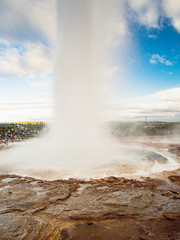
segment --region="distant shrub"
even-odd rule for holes
[[[112,135],[117,137],[134,136],[141,136],[146,135],[150,136],[157,135],[161,136],[162,135],[180,135],[180,123],[178,122],[168,122],[162,123],[156,122],[158,123],[151,122],[145,123],[137,122],[133,123],[121,122],[110,122],[110,131]]]
[[[10,136],[11,132],[13,134],[15,139],[26,139],[34,137],[39,137],[43,131],[45,131],[47,128],[47,124],[45,123],[40,122],[40,123],[5,123],[1,123],[0,126],[0,138],[3,139],[4,137],[5,132],[7,132]]]

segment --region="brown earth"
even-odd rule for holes
[[[159,240],[180,240],[180,169],[172,172],[166,172],[154,178],[145,178],[138,180],[111,177],[104,179],[85,181],[74,179],[65,180],[47,181],[39,180],[28,177],[22,177],[14,175],[0,175],[0,240],[26,239],[31,240],[41,239],[66,240]],[[180,152],[179,145],[163,146],[179,156]]]

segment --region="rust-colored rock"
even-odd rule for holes
[[[2,175],[0,179],[0,239],[8,240],[12,239],[26,239],[30,240],[37,239],[49,239],[68,240],[72,239],[83,240],[93,240],[98,239],[107,240],[144,239],[163,240],[179,239],[180,233],[178,228],[180,213],[180,203],[178,185],[174,191],[174,181],[171,186],[166,184],[167,180],[146,178],[142,181],[111,177],[106,179],[87,181],[73,180],[45,181],[11,175]]]
[[[179,184],[180,186],[180,176],[178,175],[171,175],[167,178],[169,179],[177,184]]]

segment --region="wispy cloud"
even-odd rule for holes
[[[53,48],[56,32],[56,7],[55,0],[36,0],[38,1],[30,0],[20,0],[16,1],[12,0],[1,0],[0,3],[0,80],[4,80],[12,78],[21,78],[26,80],[29,85],[38,88],[51,85],[50,80],[53,70]]]
[[[47,97],[53,97],[54,95],[54,93],[52,92],[43,92],[45,93],[40,93],[35,96],[40,97],[44,97],[42,98]]]
[[[129,120],[129,119],[133,120],[137,120],[142,119],[146,116],[150,118],[148,119],[155,120],[156,120],[179,121],[180,115],[180,88],[171,88],[173,89],[168,89],[163,91],[157,92],[150,95],[139,98],[133,99],[129,99],[125,101],[111,101],[108,103],[110,111],[109,110],[108,116],[110,119],[119,120],[124,119]]]
[[[49,99],[50,100],[31,100],[21,99],[21,101],[0,101],[0,122],[5,122],[24,121],[41,121],[45,120],[49,121],[53,119],[53,113],[54,101]]]
[[[167,66],[171,66],[174,64],[172,62],[167,59],[166,58],[165,56],[161,56],[158,54],[153,54],[149,60],[150,63],[152,64],[156,64],[160,63]]]
[[[3,77],[8,77],[12,76],[25,77],[32,78],[38,74],[42,76],[53,73],[52,72],[52,67],[53,63],[51,53],[50,55],[49,51],[46,46],[40,43],[36,44],[28,42],[29,43],[25,42],[27,43],[20,44],[17,46],[14,44],[11,45],[10,43],[5,45],[5,47],[1,49],[0,54],[0,76]]]
[[[144,97],[144,99],[158,100],[169,101],[176,102],[180,103],[180,87],[176,87],[178,88],[173,88],[162,91],[155,93],[152,94],[148,96]],[[180,109],[179,110],[180,112]]]
[[[173,75],[173,72],[169,72],[168,75]]]
[[[155,39],[159,37],[158,36],[154,34],[149,34],[148,37],[151,38]]]
[[[128,0],[129,5],[132,9],[134,11],[136,20],[141,24],[148,27],[149,28],[160,28],[159,19],[162,15],[163,18],[165,16],[170,19],[174,28],[179,32],[180,32],[180,13],[179,15],[180,9],[180,2],[176,0],[164,0],[160,1],[152,0]],[[149,35],[149,37],[155,38],[155,35]]]
[[[158,36],[154,34],[149,34],[148,37],[153,39],[157,39]]]
[[[29,40],[37,42],[37,40],[42,41],[46,40],[52,43],[55,39],[55,19],[56,13],[55,6],[55,0],[27,0],[29,1],[24,0],[20,0],[16,1],[12,0],[0,0],[0,37],[10,39],[21,40]]]
[[[54,102],[51,100],[39,100],[37,101],[1,101],[0,104],[0,110],[10,110],[27,109],[35,109],[39,108],[37,109],[48,108],[53,108]]]
[[[160,15],[159,2],[160,1],[144,0],[128,0],[128,2],[130,6],[135,13],[135,16],[138,22],[141,22],[139,23],[148,27],[152,27],[156,28],[160,27],[158,25],[158,20]]]
[[[14,111],[11,110],[13,109],[5,110],[1,110],[0,108],[0,113],[1,119],[0,117],[0,122],[10,122],[27,121],[51,121],[53,118],[53,112],[51,108],[46,108],[42,109],[36,108],[31,108],[33,109],[27,108],[29,109],[17,109]]]
[[[52,85],[52,80],[50,79],[48,79],[44,78],[46,79],[41,79],[37,81],[38,80],[34,80],[28,79],[25,81],[27,82],[29,86],[40,89],[45,88],[46,88]]]

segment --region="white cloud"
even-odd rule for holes
[[[40,108],[38,109],[47,108],[52,108],[53,106],[53,101],[51,100],[46,100],[42,101],[43,100],[39,101],[1,101],[0,104],[0,110],[9,110],[26,109],[33,109]]]
[[[170,72],[167,74],[172,75],[173,75],[173,72]]]
[[[149,34],[148,37],[153,39],[157,39],[158,36],[154,34]]]
[[[49,52],[49,49],[42,44],[38,44],[30,43],[26,43],[25,46],[26,51],[25,51],[21,60],[23,63],[24,67],[32,73],[37,74],[37,73],[46,74],[51,74],[53,65],[52,57]]]
[[[1,52],[0,53],[0,76],[8,76],[6,77],[12,76],[25,77],[32,78],[36,76],[36,75],[40,75],[42,77],[52,73],[53,65],[52,56],[51,56],[47,47],[40,43],[34,43],[26,42],[17,47],[15,45],[7,44],[6,43],[6,47],[2,48]]]
[[[17,109],[16,111],[8,110],[1,110],[0,108],[0,117],[1,115],[0,121],[3,122],[11,122],[28,121],[49,121],[53,120],[53,112],[51,108],[38,109],[40,108],[34,109],[35,108],[31,109]]]
[[[23,99],[15,101],[0,101],[0,122],[4,122],[25,121],[40,121],[53,120],[54,104],[54,103],[53,99],[49,98],[48,100],[40,99],[42,100],[33,100],[33,96],[31,99]]]
[[[162,6],[165,12],[166,16],[172,19],[172,23],[175,28],[176,28],[179,33],[180,31],[180,1],[178,0],[162,0]]]
[[[164,65],[170,66],[174,65],[173,64],[171,61],[167,60],[165,56],[161,56],[158,54],[153,54],[150,59],[151,60],[149,60],[151,64],[155,64],[160,63]]]
[[[150,60],[149,60],[151,64],[157,64],[157,60],[150,58]]]
[[[154,0],[128,0],[128,2],[130,6],[134,11],[136,13],[136,17],[140,24],[144,25],[148,27],[153,27],[157,28],[158,26],[158,19],[160,14],[158,4],[159,4],[158,1]]]
[[[21,39],[25,38],[31,38],[33,41],[33,36],[37,41],[37,37],[42,40],[46,39],[52,43],[55,39],[56,32],[55,31],[55,21],[56,15],[55,4],[55,0],[20,0],[16,1],[12,0],[1,0],[0,3],[0,36],[7,38]]]
[[[21,99],[21,102],[20,100],[16,101],[0,101],[0,122],[29,121],[40,121],[53,120],[54,102],[54,101],[50,99],[48,100],[35,100]]]
[[[138,120],[139,118],[143,119],[146,115],[150,120],[160,120],[175,121],[179,121],[180,115],[180,86],[179,88],[175,88],[169,89],[155,93],[152,94],[144,97],[133,99],[129,99],[125,101],[112,101],[108,103],[109,107],[108,117],[112,120],[120,120],[124,119],[129,120]]]
[[[26,73],[25,69],[21,66],[20,59],[20,53],[17,48],[13,48],[9,49],[4,49],[1,51],[0,58],[0,75],[3,76],[7,76],[5,75],[12,76],[12,75],[25,76],[26,74]]]
[[[178,0],[160,0],[162,1],[154,0],[128,0],[129,5],[135,13],[136,20],[142,25],[143,25],[149,28],[154,27],[152,28],[157,28],[161,27],[158,21],[160,17],[165,15],[172,20],[172,24],[177,31],[180,32],[180,1]],[[156,36],[154,35],[149,35],[150,38],[154,38],[155,40]]]
[[[176,88],[169,89],[162,91],[158,92],[150,95],[145,98],[147,99],[156,100],[171,101],[180,103],[180,87],[178,87]],[[179,110],[180,112],[180,109]]]
[[[52,85],[52,81],[48,79],[41,79],[37,81],[36,79],[36,81],[34,80],[27,79],[26,82],[27,82],[29,86],[36,88],[39,88],[40,89],[48,87]]]

